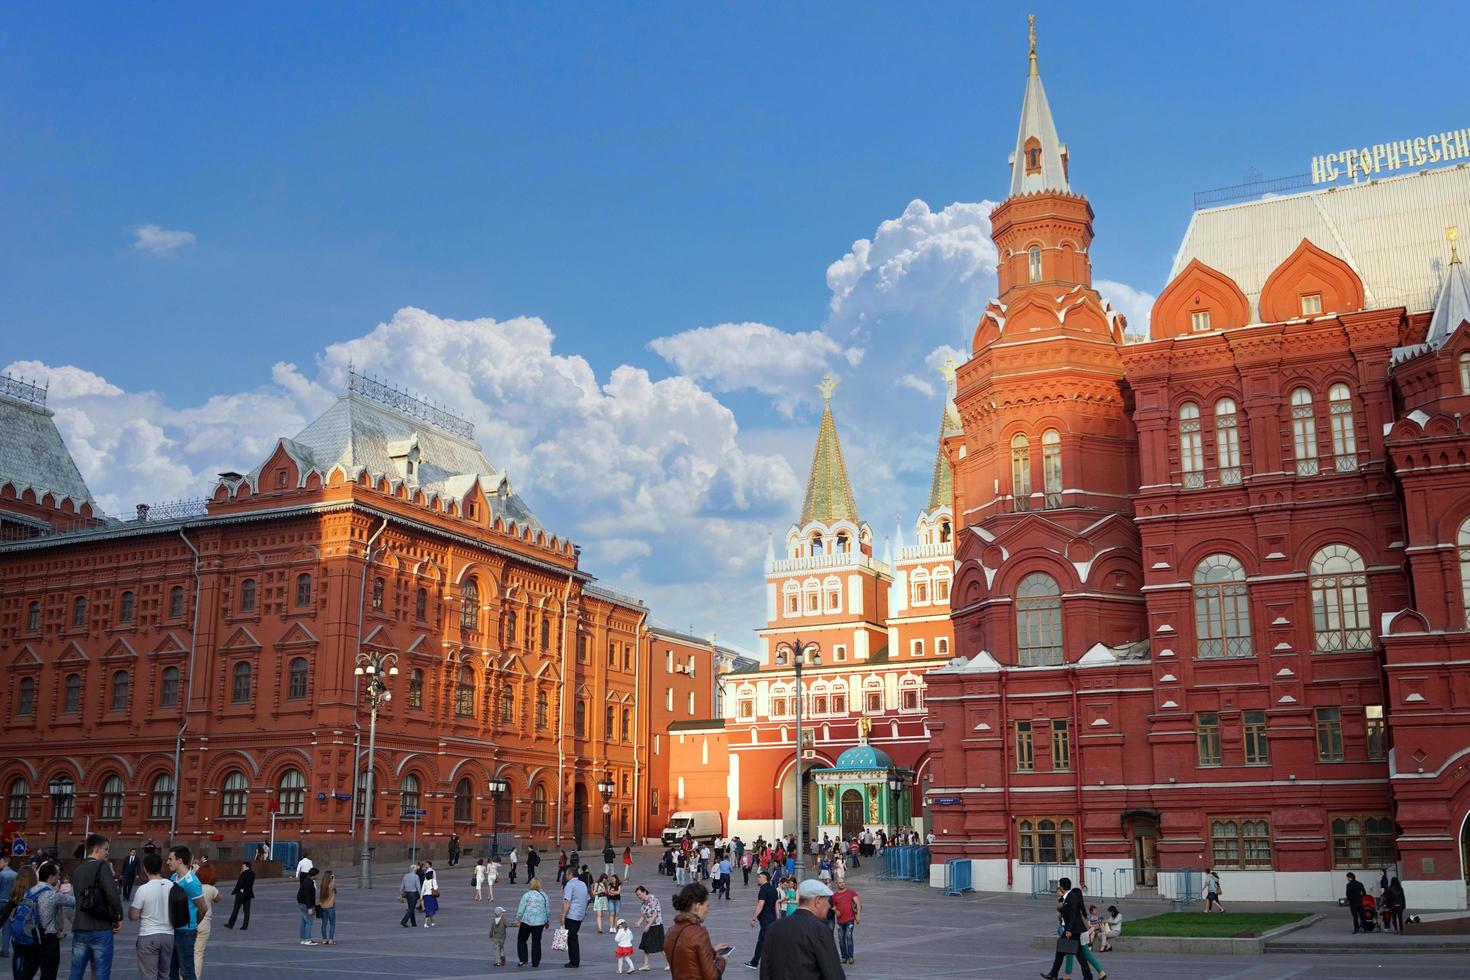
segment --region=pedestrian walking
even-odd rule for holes
[[[254,897],[253,889],[255,874],[249,861],[242,862],[239,875],[231,891],[233,899],[231,912],[225,924],[226,929],[234,929],[237,918],[243,911],[242,932],[248,929],[250,917],[250,907]]]
[[[608,907],[612,916],[617,917],[620,913],[622,890],[622,879],[615,875],[608,879],[607,888]]]
[[[157,851],[144,854],[140,862],[146,880],[135,889],[130,901],[129,920],[140,922],[136,946],[140,980],[168,980],[175,934],[169,918],[168,898],[173,885],[162,876],[163,861]]]
[[[494,888],[500,876],[500,865],[497,859],[492,858],[488,860],[485,866],[485,882],[486,898],[489,902],[495,900]]]
[[[620,974],[624,972],[623,967],[626,963],[628,968],[626,972],[630,973],[635,972],[636,967],[633,961],[633,934],[626,920],[619,918],[614,925],[614,939],[616,972]]]
[[[778,896],[777,889],[771,884],[770,873],[763,869],[758,876],[758,893],[750,923],[751,927],[759,930],[751,959],[746,963],[749,968],[756,969],[760,967],[762,954],[768,929],[776,921],[777,915]]]
[[[461,845],[460,838],[457,832],[452,832],[448,842],[448,867],[455,867],[458,863],[461,853]]]
[[[617,858],[616,852],[609,842],[602,851],[603,863],[603,875],[609,877],[613,875],[615,871],[615,865]]]
[[[761,980],[845,980],[845,975],[826,920],[833,891],[817,879],[806,879],[797,888],[798,909],[772,925],[766,938],[767,948],[759,966]]]
[[[203,978],[203,964],[212,929],[214,905],[220,901],[221,894],[216,886],[217,880],[217,872],[214,866],[205,863],[195,872],[200,882],[202,896],[205,902],[205,910],[198,922],[194,952],[194,966],[196,977]],[[75,980],[82,980],[79,975]]]
[[[1213,869],[1208,868],[1204,871],[1202,886],[1205,893],[1204,912],[1209,913],[1214,907],[1223,914],[1226,910],[1220,900],[1223,889],[1219,876]]]
[[[141,863],[137,848],[129,849],[128,854],[123,863],[121,871],[122,897],[125,903],[130,900],[131,893],[141,869]]]
[[[530,845],[525,859],[527,880],[538,876],[538,869],[542,859],[533,845]]]
[[[518,848],[512,847],[509,856],[509,880],[511,884],[517,883],[517,877],[519,857]]]
[[[845,878],[839,878],[837,886],[831,898],[831,906],[836,910],[837,938],[838,951],[842,962],[849,965],[855,964],[855,928],[861,921],[861,903],[856,891],[847,887]]]
[[[1367,889],[1358,881],[1354,872],[1347,873],[1346,899],[1352,918],[1354,935],[1364,930],[1363,913],[1363,899]]]
[[[307,873],[314,867],[314,863],[303,848],[301,857],[297,864],[294,872],[298,877],[302,874]]]
[[[44,980],[56,980],[60,962],[60,939],[63,929],[64,909],[76,906],[74,897],[61,894],[57,888],[60,881],[60,869],[58,864],[46,860],[36,871],[36,880],[14,902],[13,916],[22,915],[22,902],[26,903],[31,921],[37,925],[33,934],[38,942],[27,944],[13,942],[13,969],[15,980],[31,980],[39,975]]]
[[[313,938],[313,920],[315,916],[317,904],[316,883],[317,871],[314,867],[298,876],[298,891],[296,897],[300,917],[299,924],[299,944],[307,946],[318,945]]]
[[[472,872],[472,881],[475,894],[475,901],[479,902],[483,900],[483,892],[485,880],[485,863],[483,859],[477,859],[476,865]]]
[[[502,967],[506,965],[505,948],[507,929],[506,910],[502,907],[496,907],[489,928],[489,937],[492,949],[494,965]]]
[[[0,852],[0,959],[8,958],[10,954],[9,929],[3,928],[13,907],[12,896],[19,874],[18,870],[11,867],[10,857]]]
[[[622,880],[627,880],[631,877],[631,873],[633,869],[633,858],[630,845],[625,847],[622,857],[622,871],[621,876]]]
[[[586,883],[580,877],[573,875],[567,879],[562,892],[562,926],[567,930],[567,940],[568,968],[580,967],[580,954],[579,931],[586,914],[590,896]]]
[[[694,883],[684,887],[673,899],[676,914],[675,923],[665,939],[665,955],[673,980],[718,980],[723,974],[728,961],[713,948],[705,923],[709,911],[710,893],[702,884]]]
[[[1397,877],[1392,877],[1385,893],[1385,904],[1389,912],[1388,922],[1386,928],[1391,928],[1394,933],[1402,933],[1404,914],[1406,907],[1406,897],[1402,885]]]
[[[323,944],[336,946],[335,934],[337,885],[334,872],[327,870],[323,875],[318,891],[317,910],[321,923],[321,935]]]
[[[90,966],[98,980],[110,980],[114,949],[114,934],[120,930],[123,916],[123,902],[109,862],[110,844],[108,837],[92,833],[85,840],[87,859],[76,869],[74,880],[79,898],[77,911],[73,926],[70,978],[81,980]]]
[[[604,916],[610,911],[607,896],[607,887],[608,877],[605,873],[595,882],[593,890],[593,911],[596,916],[597,932],[602,935]]]
[[[417,923],[415,913],[417,909],[421,884],[418,874],[418,864],[413,862],[401,880],[399,901],[406,904],[406,910],[400,921],[402,927],[417,928]]]
[[[643,954],[643,962],[638,971],[650,971],[650,956],[663,954],[665,934],[660,901],[644,886],[638,886],[635,890],[635,897],[640,901],[640,913],[636,925],[642,932],[638,947]]]
[[[518,930],[517,939],[518,967],[524,967],[529,962],[532,967],[539,967],[541,959],[541,941],[544,930],[549,921],[550,911],[549,902],[538,877],[529,877],[527,890],[522,896],[517,909]]]
[[[1040,975],[1048,980],[1058,980],[1058,972],[1066,961],[1066,970],[1070,975],[1070,961],[1075,952],[1083,980],[1093,980],[1087,955],[1082,952],[1088,931],[1085,913],[1085,901],[1081,888],[1073,888],[1069,877],[1061,877],[1058,882],[1058,942],[1052,966],[1049,972]]]
[[[198,921],[207,911],[201,884],[192,869],[190,849],[184,846],[175,846],[168,850],[165,865],[171,873],[171,880],[182,888],[188,900],[189,919],[187,925],[174,927],[174,939],[170,962],[169,973],[170,980],[197,980],[194,965],[194,949],[197,938]]]
[[[430,862],[420,890],[420,897],[425,920],[424,927],[429,929],[435,925],[434,919],[437,914],[440,894],[436,875]]]

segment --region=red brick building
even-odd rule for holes
[[[992,214],[1000,293],[981,318],[955,394],[963,434],[944,440],[955,470],[955,663],[928,675],[936,859],[970,858],[978,888],[1027,888],[1071,865],[1098,895],[1155,887],[1160,870],[1219,868],[1236,899],[1329,899],[1341,892],[1344,872],[1395,865],[1413,906],[1465,908],[1470,798],[1470,659],[1466,583],[1470,581],[1470,440],[1462,422],[1470,394],[1470,279],[1441,236],[1456,215],[1470,215],[1470,170],[1458,168],[1197,212],[1152,315],[1151,338],[1132,337],[1091,281],[1092,206],[1071,188],[1068,153],[1055,128],[1032,52],[1008,195]]]
[[[433,845],[456,830],[467,843],[492,829],[491,775],[510,783],[499,804],[499,827],[536,842],[602,840],[602,799],[595,786],[606,775],[616,786],[608,807],[614,839],[657,835],[668,793],[665,697],[698,718],[716,711],[715,663],[729,651],[652,628],[644,603],[597,586],[579,564],[577,547],[544,528],[474,442],[472,425],[356,373],[338,402],[248,474],[226,473],[199,507],[140,512],[128,521],[101,518],[44,405],[44,391],[7,378],[0,405],[0,646],[6,671],[0,787],[6,814],[34,844],[76,837],[89,822],[128,845],[144,838],[181,840],[226,857],[267,838],[275,811],[277,834],[341,865],[357,854],[365,809],[373,807],[372,842],[383,858],[405,853],[414,836]],[[397,658],[398,673],[377,725],[374,800],[366,800],[368,717],[353,666],[359,650]]]

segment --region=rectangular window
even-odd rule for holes
[[[911,650],[911,655],[917,657],[922,657],[924,654],[924,641],[921,639],[916,639],[912,641]]]
[[[1381,868],[1394,863],[1396,859],[1392,821],[1387,815],[1376,814],[1365,816],[1338,816],[1331,820],[1333,866],[1339,868]]]
[[[901,709],[905,711],[915,711],[920,709],[919,690],[911,688],[901,691]]]
[[[754,703],[749,699],[741,699],[738,704],[738,716],[743,720],[748,720],[754,718]]]
[[[674,693],[673,688],[669,687],[666,691],[665,703],[667,712],[673,710]]]
[[[1317,751],[1317,761],[1322,762],[1341,762],[1344,758],[1340,713],[1339,708],[1319,708],[1314,712],[1315,716]]]
[[[865,693],[865,711],[869,714],[877,714],[882,712],[883,708],[881,691],[872,690]]]
[[[1270,869],[1272,865],[1269,823],[1265,819],[1213,818],[1210,825],[1213,867],[1217,869]]]
[[[1386,760],[1386,743],[1383,710],[1383,705],[1366,705],[1364,709],[1365,719],[1367,756],[1369,760]]]
[[[1071,818],[1048,816],[1020,818],[1017,822],[1021,863],[1046,864],[1068,863],[1075,861],[1075,824]]]
[[[1032,728],[1032,723],[1028,721],[1016,721],[1015,726],[1016,750],[1016,770],[1021,771],[1034,771],[1034,750]]]
[[[1247,711],[1243,713],[1245,765],[1269,765],[1269,755],[1267,742],[1266,715],[1265,711]]]
[[[672,650],[666,650],[666,672],[671,674],[675,672],[674,659],[674,655]]]
[[[787,713],[787,700],[783,697],[774,697],[771,702],[771,713],[772,717],[784,717]]]
[[[1308,316],[1321,315],[1323,308],[1322,301],[1322,297],[1320,293],[1304,295],[1301,298],[1301,312],[1303,316]]]
[[[1211,330],[1211,313],[1207,310],[1191,312],[1191,329],[1196,332],[1204,332]]]
[[[1058,771],[1070,770],[1070,738],[1069,721],[1064,719],[1050,721],[1051,735],[1052,769]]]
[[[583,663],[587,663],[589,659],[589,637],[585,635],[579,635],[578,640],[578,662]]]
[[[828,713],[828,698],[824,695],[815,695],[813,698],[813,715],[824,715]]]
[[[847,658],[847,654],[845,645],[836,645],[833,649],[834,660],[837,662],[844,662]]]
[[[687,696],[687,706],[688,714],[692,716],[695,714],[696,706],[696,700],[695,693],[691,691]]]
[[[1222,762],[1222,753],[1219,717],[1217,713],[1200,713],[1196,717],[1197,746],[1198,754],[1198,766],[1203,767],[1221,766]]]

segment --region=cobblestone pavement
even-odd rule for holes
[[[540,970],[516,969],[512,928],[508,968],[493,967],[486,930],[495,904],[513,911],[525,884],[498,887],[496,902],[475,903],[466,865],[451,869],[440,866],[441,909],[436,928],[400,929],[396,885],[403,869],[395,867],[376,878],[374,890],[358,890],[352,869],[342,869],[337,932],[338,946],[299,946],[293,882],[259,881],[250,931],[224,930],[230,899],[223,895],[204,966],[207,980],[289,980],[300,977],[344,977],[428,980],[560,972],[566,955],[549,950],[550,929]],[[846,969],[854,980],[911,980],[918,977],[1030,978],[1050,967],[1050,955],[1031,946],[1033,937],[1050,931],[1053,903],[993,894],[947,898],[923,885],[873,881],[866,868],[850,879],[861,895],[865,913],[856,935],[857,964]],[[1113,979],[1274,980],[1292,978],[1449,980],[1470,975],[1464,957],[1454,954],[1385,955],[1366,951],[1350,955],[1265,955],[1258,957],[1173,957],[1127,953],[1125,938],[1116,951],[1100,957]],[[757,974],[743,967],[753,948],[754,932],[748,925],[756,889],[742,886],[737,875],[732,900],[715,905],[708,923],[715,942],[738,945],[726,975],[734,980]],[[583,973],[612,976],[615,967],[611,934],[598,935],[590,916],[582,931]],[[134,924],[128,923],[119,937],[113,977],[123,980],[137,979]],[[671,923],[672,879],[635,872],[632,883],[653,884]],[[1133,917],[1159,912],[1156,906],[1124,908]],[[623,902],[624,914],[636,919],[636,902]],[[641,867],[652,868],[654,855],[649,850]],[[649,980],[662,974],[657,959]],[[64,944],[62,977],[69,956]],[[1353,937],[1341,937],[1346,949]]]

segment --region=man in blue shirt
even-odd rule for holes
[[[585,916],[590,897],[586,884],[580,877],[573,875],[567,880],[563,890],[563,905],[562,912],[563,926],[567,931],[568,968],[576,968],[580,966],[580,950],[578,934]]]
[[[5,855],[0,855],[0,912],[8,916],[11,895],[18,873],[9,866],[10,862],[9,857]],[[8,958],[10,954],[9,928],[0,928],[0,958]]]
[[[169,850],[166,863],[172,880],[183,888],[189,900],[189,925],[174,929],[174,943],[170,966],[170,980],[197,980],[194,964],[194,949],[196,941],[198,921],[208,910],[201,885],[191,868],[191,850],[185,846],[175,846]]]
[[[728,902],[731,898],[731,883],[733,872],[733,866],[728,854],[719,859],[720,881],[725,898]]]

